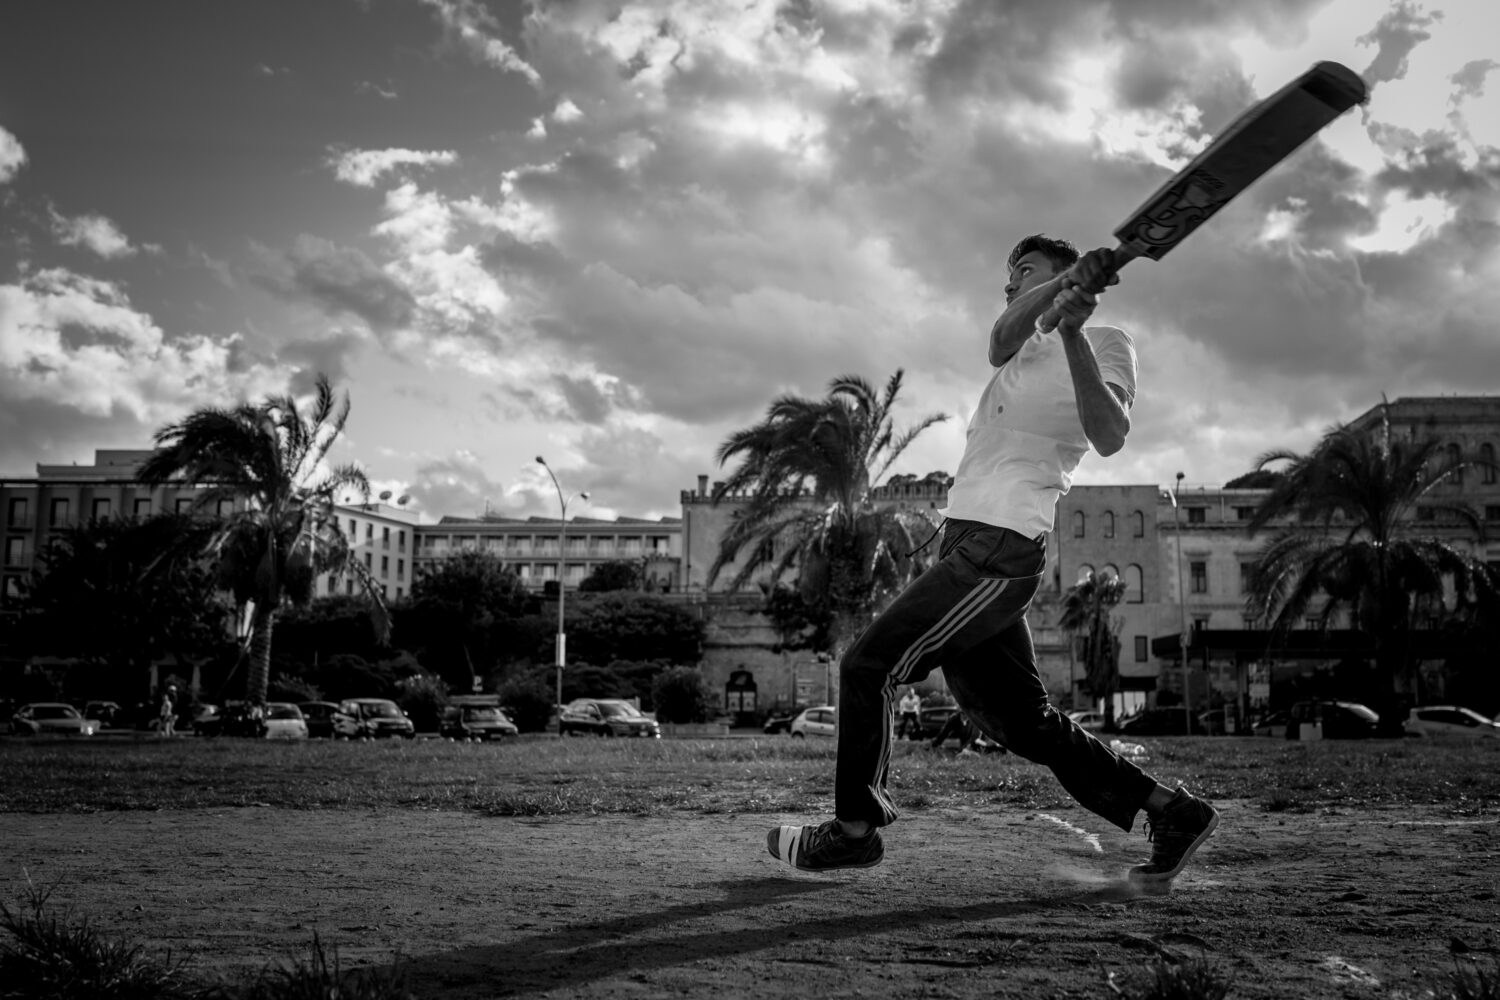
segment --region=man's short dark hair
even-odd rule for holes
[[[1054,266],[1054,270],[1061,270],[1072,266],[1080,257],[1078,250],[1067,240],[1053,239],[1041,234],[1035,234],[1026,237],[1019,242],[1011,252],[1007,264],[1007,270],[1013,270],[1020,258],[1032,252],[1041,252]]]

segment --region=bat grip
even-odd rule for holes
[[[1131,248],[1124,244],[1119,244],[1114,251],[1115,265],[1109,276],[1117,274],[1120,268],[1139,255],[1139,251]],[[1051,332],[1057,328],[1061,318],[1060,313],[1055,305],[1050,305],[1039,319],[1037,325],[1042,332]],[[1106,286],[1088,289],[1095,294],[1102,293]]]

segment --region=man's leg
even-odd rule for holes
[[[1023,619],[973,647],[945,668],[945,676],[955,697],[981,729],[1015,753],[1050,768],[1067,791],[1086,808],[1124,830],[1131,830],[1137,811],[1146,810],[1154,847],[1152,862],[1131,870],[1132,879],[1163,882],[1175,876],[1218,823],[1218,812],[1183,789],[1169,789],[1051,706],[1037,670],[1028,624]]]
[[[818,869],[876,865],[883,854],[875,828],[893,823],[899,815],[885,788],[892,743],[893,694],[900,686],[923,680],[934,667],[1022,618],[1037,585],[1044,555],[1039,544],[1007,530],[965,522],[950,522],[945,528],[941,559],[915,582],[857,639],[841,659],[834,820],[816,827],[783,827],[772,831],[767,843],[771,854],[800,868]]]

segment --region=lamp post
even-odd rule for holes
[[[586,503],[590,498],[587,492],[577,493],[570,496],[565,495],[555,475],[542,456],[537,456],[536,460],[548,473],[556,489],[560,507],[559,530],[558,593],[558,607],[557,630],[555,642],[556,696],[558,711],[561,713],[563,673],[566,662],[566,641],[564,619],[566,586],[565,579],[566,515],[568,500],[581,497]]]
[[[1192,723],[1190,688],[1190,677],[1188,663],[1188,634],[1185,604],[1186,600],[1186,582],[1184,576],[1182,554],[1182,534],[1179,498],[1181,485],[1185,474],[1180,471],[1176,473],[1176,485],[1171,495],[1174,512],[1174,524],[1176,536],[1177,562],[1177,575],[1179,591],[1180,637],[1179,641],[1183,686],[1183,697],[1185,716],[1185,735],[1191,735]]]

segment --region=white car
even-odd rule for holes
[[[1075,710],[1066,713],[1069,718],[1086,731],[1095,732],[1103,730],[1106,723],[1106,719],[1104,713],[1096,711],[1082,710]]]
[[[1413,709],[1406,723],[1406,731],[1410,734],[1429,737],[1442,736],[1465,738],[1500,738],[1500,724],[1470,709],[1451,705],[1419,706]]]
[[[266,739],[308,739],[308,729],[305,719],[298,705],[291,703],[271,702],[266,705],[264,720],[266,728]]]
[[[809,736],[836,736],[836,708],[832,706],[820,706],[804,709],[790,724],[790,737],[800,739]]]

